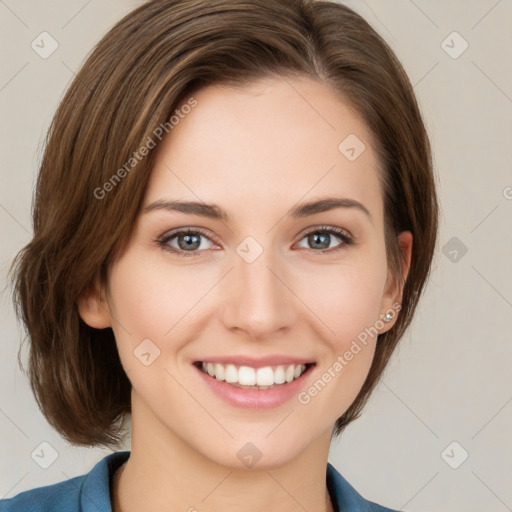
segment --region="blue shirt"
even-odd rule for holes
[[[0,512],[112,512],[110,497],[110,485],[112,477],[117,468],[128,459],[131,451],[119,451],[106,456],[97,463],[89,473],[56,484],[45,486],[22,492],[12,498],[0,500]],[[327,486],[334,508],[338,512],[398,512],[366,500],[344,479],[332,465],[328,463],[326,480]]]

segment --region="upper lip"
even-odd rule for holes
[[[205,362],[225,364],[232,364],[236,366],[246,366],[254,368],[260,368],[268,366],[293,365],[309,365],[314,364],[314,361],[304,358],[282,355],[265,356],[265,357],[258,358],[247,356],[229,356],[218,356],[206,357],[200,360],[196,360],[195,363]]]

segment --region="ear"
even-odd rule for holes
[[[413,239],[411,231],[402,231],[398,237],[398,243],[400,247],[402,255],[402,270],[403,280],[400,280],[400,276],[393,276],[391,270],[388,271],[388,277],[382,301],[382,305],[381,314],[384,315],[388,312],[392,312],[393,316],[392,320],[386,323],[386,327],[381,333],[387,331],[395,323],[398,312],[393,305],[401,304],[403,299],[403,288],[409,272],[411,262]]]
[[[99,329],[103,329],[112,326],[110,311],[106,297],[106,293],[98,276],[91,285],[82,293],[77,302],[78,311],[80,316],[85,323],[91,327]]]

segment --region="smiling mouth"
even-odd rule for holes
[[[296,364],[288,364],[255,368],[248,366],[240,366],[232,364],[214,363],[202,361],[198,361],[193,364],[204,373],[217,380],[225,382],[237,388],[262,390],[269,389],[285,385],[301,377],[316,363]]]

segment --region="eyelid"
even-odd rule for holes
[[[303,237],[311,233],[318,232],[327,232],[336,234],[339,236],[344,236],[354,242],[355,237],[346,229],[330,225],[321,225],[319,226],[315,226],[308,228],[302,233],[302,237]]]

